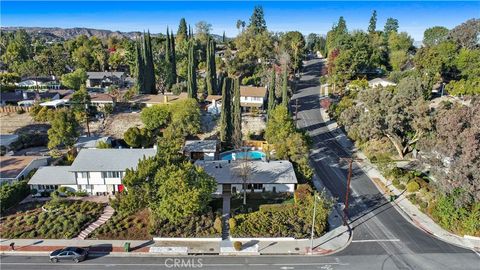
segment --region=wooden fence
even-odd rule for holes
[[[32,107],[14,106],[0,106],[0,111],[1,113],[16,112],[21,111],[28,112],[30,111]]]

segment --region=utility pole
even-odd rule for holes
[[[348,161],[349,165],[349,168],[347,176],[347,182],[345,199],[344,212],[344,225],[348,224],[347,223],[348,217],[349,197],[349,193],[351,181],[352,171],[352,167],[353,161],[362,161],[361,159],[347,158],[340,158],[340,160],[343,160]]]
[[[88,104],[85,104],[86,121],[87,129],[87,136],[90,137],[89,122],[88,108]]]
[[[311,240],[310,255],[313,255],[313,245],[314,231],[315,221],[316,209],[317,199],[317,195],[318,194],[314,193],[314,204],[312,220],[311,236]]]
[[[298,107],[298,96],[295,100],[295,122],[297,122],[298,118],[297,119]]]

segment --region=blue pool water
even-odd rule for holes
[[[245,154],[247,155],[247,159],[252,160],[258,160],[263,158],[264,156],[265,158],[265,153],[264,153],[260,151],[249,151],[245,153],[243,152],[231,152],[223,154],[221,154],[221,160],[238,160],[243,159],[245,158]],[[235,159],[234,157],[235,155]]]

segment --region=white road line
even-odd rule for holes
[[[356,243],[369,242],[398,242],[401,240],[399,239],[367,239],[363,240],[353,240],[352,243]]]
[[[474,248],[472,249],[474,253],[476,253],[480,258],[480,253],[475,250],[477,249]]]

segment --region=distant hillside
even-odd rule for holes
[[[54,27],[56,28],[38,27],[1,27],[1,31],[9,32],[18,30],[23,29],[28,33],[38,37],[43,37],[50,41],[55,41],[72,39],[78,36],[83,35],[90,37],[95,36],[102,39],[107,38],[111,36],[131,38],[133,38],[142,32],[124,32],[107,30],[84,28],[62,28]]]
[[[37,37],[45,38],[45,40],[50,41],[59,41],[71,39],[78,37],[76,36],[84,35],[88,37],[95,36],[102,39],[105,39],[111,36],[120,37],[118,38],[124,37],[132,39],[141,33],[140,31],[132,32],[124,32],[107,30],[84,28],[61,28],[55,27],[51,28],[45,27],[0,27],[1,31],[10,32],[18,30],[23,29],[28,33]],[[213,34],[212,36],[217,40],[221,40],[222,36]],[[152,36],[157,36],[160,34],[153,34],[152,32]]]

